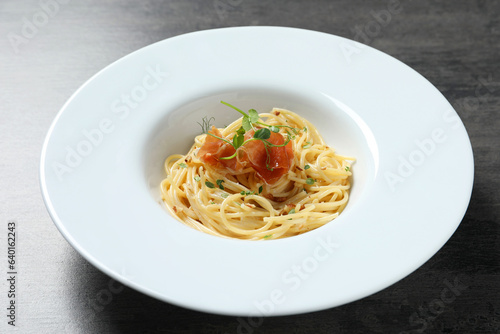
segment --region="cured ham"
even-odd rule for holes
[[[236,158],[230,159],[219,159],[222,157],[228,157],[234,154],[235,150],[233,146],[219,139],[209,135],[207,135],[204,143],[200,149],[197,155],[203,162],[214,167],[221,169],[228,169],[231,171],[237,171],[241,169],[241,166],[238,162]],[[222,138],[222,134],[214,125],[209,133]]]
[[[292,164],[293,156],[292,142],[290,140],[286,146],[277,146],[268,147],[266,153],[266,148],[264,142],[260,140],[254,140],[247,143],[240,148],[244,152],[243,159],[248,161],[251,167],[255,170],[259,177],[269,184],[272,184],[279,180],[282,176],[288,172]],[[283,145],[285,141],[284,137],[278,133],[271,132],[271,136],[267,141],[274,145]],[[255,131],[251,130],[245,134],[245,140],[253,137]]]
[[[228,172],[236,172],[247,166],[252,167],[260,178],[268,184],[272,184],[279,180],[291,167],[293,159],[293,153],[292,142],[290,141],[284,146],[267,146],[267,151],[265,143],[261,140],[251,140],[240,147],[236,158],[228,159],[220,159],[231,156],[236,152],[233,146],[222,140],[208,135],[203,145],[198,152],[198,157],[205,163],[220,169],[227,169]],[[282,145],[286,142],[281,134],[277,133],[271,132],[271,136],[266,140],[273,145]],[[223,137],[217,128],[213,127],[209,132],[218,137]],[[254,134],[254,130],[249,130],[245,135],[245,141],[252,138]]]

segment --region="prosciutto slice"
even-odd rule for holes
[[[293,159],[293,150],[291,140],[287,145],[278,147],[268,147],[266,152],[265,144],[260,140],[253,140],[240,147],[236,158],[228,159],[220,159],[234,154],[235,150],[233,146],[219,139],[209,135],[197,154],[201,161],[216,168],[225,169],[229,172],[235,172],[240,170],[245,166],[251,166],[260,178],[268,184],[272,184],[279,180],[291,167]],[[274,145],[283,145],[285,141],[282,135],[278,133],[271,132],[271,136],[267,141]],[[219,137],[223,136],[217,128],[213,127],[209,132]],[[253,137],[255,131],[251,130],[245,134],[245,141]]]
[[[266,151],[265,144],[260,140],[253,140],[242,146],[240,149],[244,152],[243,159],[249,162],[250,166],[255,170],[259,177],[269,184],[272,184],[279,180],[282,176],[288,172],[292,164],[293,156],[292,142],[290,141],[286,146],[274,147],[268,147],[267,152]],[[278,133],[271,132],[271,136],[267,141],[275,145],[283,145],[285,141],[284,137]],[[251,130],[245,134],[245,140],[253,137],[255,131]]]
[[[233,146],[219,139],[209,135],[208,134],[204,143],[200,149],[197,154],[201,161],[219,169],[227,169],[234,172],[240,170],[241,166],[236,158],[228,159],[219,159],[222,157],[228,157],[234,154],[235,150]],[[208,132],[219,137],[223,138],[219,130],[214,126],[212,126],[212,129]]]

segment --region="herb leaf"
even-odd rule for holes
[[[244,192],[246,191],[241,191],[240,194],[243,195],[252,195],[256,192],[252,191],[248,191]]]
[[[201,180],[201,177],[197,175],[195,177],[194,175],[194,180],[198,182]]]
[[[310,164],[309,166],[308,164],[304,166],[305,171],[306,170],[310,168]]]
[[[258,122],[259,118],[259,116],[256,110],[255,109],[251,109],[248,111],[249,119],[250,123],[254,123]]]
[[[267,128],[262,128],[258,130],[254,133],[254,134],[253,138],[260,139],[269,139],[271,135],[271,131]]]
[[[296,213],[295,208],[291,209],[288,213],[288,214],[292,214]]]
[[[346,166],[345,169],[346,172],[349,172],[350,171],[350,167],[348,166]]]
[[[263,189],[263,188],[262,184],[259,188],[258,192],[259,194],[262,193]]]
[[[315,182],[315,180],[311,178],[307,178],[306,180],[306,184],[311,185],[313,185]]]
[[[220,189],[223,190],[224,190],[224,186],[221,184],[225,181],[221,179],[218,179],[216,182]]]
[[[278,133],[279,131],[279,127],[275,126],[270,126],[269,129],[273,132]]]
[[[208,188],[215,188],[215,185],[209,181],[206,181],[205,184]]]
[[[310,142],[306,142],[306,145],[303,146],[304,149],[310,148],[311,147],[311,143]]]
[[[242,134],[235,134],[233,138],[233,145],[235,149],[238,149],[243,144],[244,140],[244,135]]]
[[[182,168],[187,168],[187,165],[183,162],[184,163],[179,163],[178,165]]]
[[[245,116],[244,115],[242,122],[242,128],[246,131],[248,131],[252,129],[252,127],[251,123],[249,119],[249,117]]]
[[[235,132],[239,135],[244,135],[246,131],[245,130],[243,127],[241,127]]]

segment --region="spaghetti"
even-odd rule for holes
[[[288,110],[274,108],[272,112],[245,116],[222,129],[214,128],[194,138],[194,144],[186,155],[175,154],[168,157],[165,162],[166,177],[161,184],[162,198],[171,214],[180,221],[193,228],[216,236],[250,240],[283,238],[297,235],[317,228],[336,218],[346,206],[349,196],[352,158],[336,154],[333,148],[326,145],[315,127],[307,120]],[[245,132],[244,125],[248,129],[249,118],[251,130]]]

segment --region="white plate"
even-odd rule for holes
[[[202,311],[232,315],[286,315],[330,308],[362,298],[389,286],[415,270],[440,249],[459,225],[469,202],[473,180],[473,155],[465,128],[450,104],[426,79],[399,61],[377,50],[333,35],[297,29],[273,27],[244,27],[203,31],[171,38],[134,52],[102,70],[79,89],[63,107],[49,130],[41,158],[41,187],[47,207],[57,227],[73,247],[97,268],[124,284],[164,301]],[[159,184],[163,176],[163,160],[172,153],[185,153],[200,130],[198,123],[204,115],[215,116],[217,125],[221,126],[237,118],[238,114],[221,105],[220,99],[245,109],[255,108],[261,112],[277,107],[287,108],[304,116],[316,125],[328,143],[341,154],[357,156],[350,202],[339,218],[317,230],[292,238],[259,242],[222,239],[191,229],[171,218],[160,204]]]

